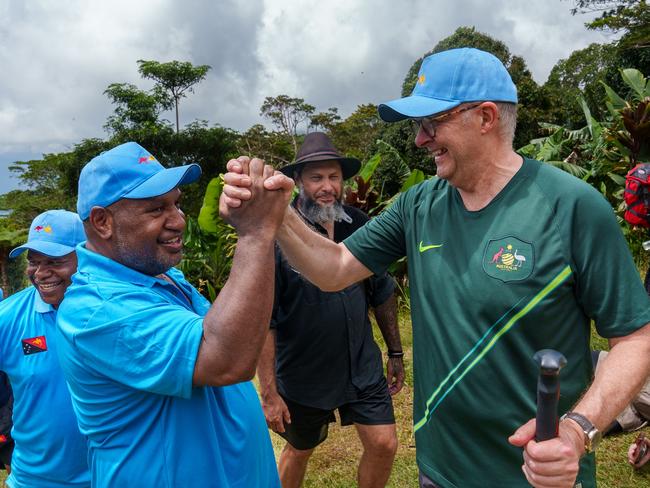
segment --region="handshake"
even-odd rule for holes
[[[227,164],[227,172],[224,176],[225,183],[219,204],[219,212],[221,217],[236,229],[240,237],[249,235],[261,238],[273,238],[282,223],[288,208],[294,186],[294,181],[260,159],[241,156],[235,159],[231,159]]]

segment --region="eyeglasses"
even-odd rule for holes
[[[478,103],[455,110],[437,116],[431,117],[417,118],[411,119],[413,123],[413,127],[416,137],[422,127],[429,138],[433,138],[435,137],[437,126],[442,122],[446,121],[450,116],[474,109],[480,106],[483,102]]]

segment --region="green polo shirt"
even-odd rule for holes
[[[537,367],[532,358],[537,349],[553,348],[563,353],[569,362],[561,374],[560,414],[572,407],[591,380],[590,342],[590,319],[595,321],[599,334],[606,337],[624,336],[650,322],[650,303],[610,205],[594,188],[564,172],[532,160],[526,160],[519,171],[489,205],[477,212],[466,210],[458,192],[442,179],[432,178],[400,196],[390,208],[343,242],[356,258],[375,273],[382,273],[394,260],[407,255],[412,311],[415,391],[414,418],[418,465],[424,474],[443,487],[528,487],[521,470],[522,449],[511,446],[506,439],[522,424],[535,416]],[[584,488],[596,485],[593,455],[584,458],[578,480]]]

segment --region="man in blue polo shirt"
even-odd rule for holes
[[[63,210],[51,210],[37,216],[31,224],[27,243],[11,251],[10,257],[14,258],[24,252],[28,252],[27,276],[33,285],[0,302],[0,369],[6,372],[12,385],[14,397],[12,437],[15,443],[11,464],[11,473],[6,482],[10,488],[27,488],[88,487],[90,483],[87,461],[87,440],[80,434],[73,411],[69,393],[57,357],[58,342],[55,332],[56,314],[78,264],[74,247],[85,239],[82,223],[77,214]]]
[[[180,186],[197,180],[202,172],[197,164],[166,169],[147,151],[136,143],[126,143],[94,158],[81,172],[77,207],[89,239],[77,248],[79,267],[57,320],[61,340],[60,357],[82,433],[88,436],[92,486],[220,487],[279,487],[279,482],[271,443],[258,397],[250,381],[267,333],[273,301],[274,238],[290,197],[290,191],[267,192],[262,189],[262,180],[274,173],[259,160],[240,159],[248,169],[260,202],[239,207],[231,220],[239,235],[230,277],[214,304],[210,305],[174,266],[181,261],[185,218],[179,207]]]

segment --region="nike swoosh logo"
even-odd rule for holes
[[[419,252],[422,253],[428,250],[429,250],[442,247],[443,245],[444,244],[433,245],[429,245],[423,246],[423,241],[421,241],[419,245]]]

